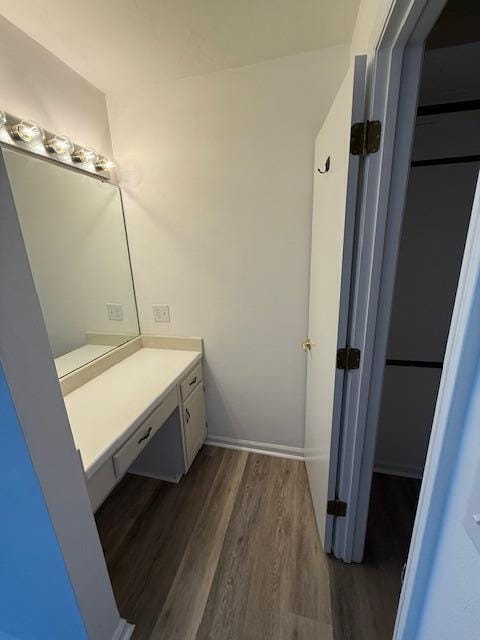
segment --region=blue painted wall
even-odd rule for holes
[[[423,608],[421,621],[415,640],[475,640],[480,638],[480,555],[469,538],[463,526],[463,521],[478,467],[480,463],[480,371],[477,371],[476,380],[464,426],[464,431],[442,523],[438,533],[439,537],[427,595]]]
[[[12,401],[3,370],[0,366],[0,468],[1,472],[0,493],[0,511],[2,515],[0,525],[0,639],[41,640],[86,640],[87,636],[58,543]]]

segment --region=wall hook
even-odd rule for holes
[[[328,172],[330,168],[330,156],[328,156],[325,163],[325,168],[326,169],[322,170],[319,168],[318,167],[318,172],[322,174],[324,174]]]

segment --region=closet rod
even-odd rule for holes
[[[450,157],[440,158],[421,160],[416,160],[411,162],[411,166],[413,167],[434,166],[438,165],[457,164],[463,164],[467,163],[480,162],[480,155],[467,155],[469,156]]]
[[[480,110],[480,100],[478,99],[465,101],[444,103],[420,106],[417,108],[417,116],[433,115],[447,113],[467,111]]]
[[[443,362],[416,360],[389,359],[388,359],[386,361],[386,365],[388,366],[411,367],[424,368],[443,369]]]

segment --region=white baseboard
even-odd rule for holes
[[[135,627],[135,625],[128,623],[125,619],[121,619],[117,628],[113,636],[112,640],[129,640],[132,638]]]
[[[267,443],[213,435],[209,435],[205,444],[218,447],[245,451],[278,457],[297,460],[304,460],[304,448]]]
[[[299,460],[305,461],[305,450],[302,448],[240,439],[223,436],[209,435],[205,443],[207,445],[268,455],[276,457]],[[377,463],[374,469],[375,472],[390,475],[420,479],[423,477],[423,469],[390,463]]]
[[[380,463],[375,463],[374,472],[389,475],[418,479],[423,479],[423,468],[419,468],[400,465],[392,463]]]

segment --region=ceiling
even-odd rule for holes
[[[0,13],[6,18],[102,90],[109,92],[245,65],[351,41],[359,0],[343,0],[339,3],[328,0],[23,0],[0,0]]]

